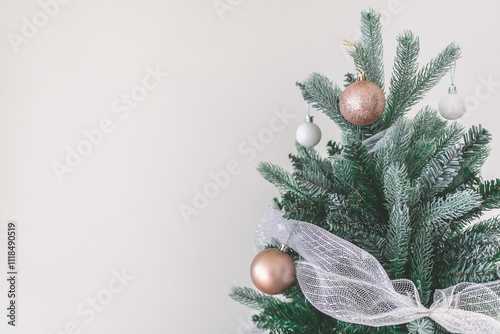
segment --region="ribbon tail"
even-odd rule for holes
[[[436,309],[428,316],[451,333],[464,334],[500,334],[500,321],[497,320],[489,316],[475,312],[453,309]]]
[[[496,334],[500,333],[500,280],[486,283],[472,283],[464,282],[448,288],[440,290],[436,290],[434,298],[435,302],[430,316],[432,319],[451,332],[457,333],[488,334]]]

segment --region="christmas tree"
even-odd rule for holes
[[[369,253],[381,264],[391,279],[409,279],[416,285],[422,306],[431,307],[434,291],[465,282],[478,283],[491,282],[500,278],[500,218],[479,220],[483,213],[500,207],[500,179],[484,181],[479,172],[489,153],[490,133],[479,125],[466,130],[460,123],[444,121],[432,107],[424,107],[411,120],[404,116],[451,70],[461,54],[459,47],[453,42],[422,68],[418,65],[419,39],[411,31],[405,31],[397,38],[398,46],[383,113],[378,120],[368,125],[356,125],[348,121],[341,111],[341,89],[322,74],[314,73],[297,85],[308,103],[328,116],[342,131],[342,143],[328,142],[328,157],[323,157],[314,149],[297,144],[297,154],[290,154],[293,173],[271,163],[260,163],[259,170],[263,177],[278,187],[282,197],[274,201],[286,218],[312,223],[357,246]],[[273,333],[450,333],[427,316],[404,324],[374,327],[340,321],[321,312],[308,301],[296,280],[280,297],[268,295],[249,288],[234,288],[231,294],[232,299],[260,311],[252,317],[256,327]],[[362,14],[361,24],[362,38],[351,45],[356,69],[363,72],[368,80],[385,90],[383,56],[380,15],[371,10]],[[354,82],[354,74],[346,74],[346,87]],[[288,253],[295,261],[301,256],[290,249]]]

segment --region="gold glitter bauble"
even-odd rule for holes
[[[351,83],[342,93],[340,99],[340,109],[343,116],[351,123],[359,126],[363,126],[371,124],[378,120],[384,112],[386,102],[385,97],[383,92],[377,84],[366,80]]]

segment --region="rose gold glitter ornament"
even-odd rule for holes
[[[362,126],[372,124],[380,118],[384,111],[386,102],[384,94],[380,87],[374,83],[366,80],[366,75],[361,74],[356,82],[353,83],[346,88],[341,95],[340,100],[340,109],[342,114],[346,119],[346,120],[355,125]]]
[[[273,248],[264,250],[257,254],[252,262],[250,270],[251,279],[257,288],[264,293],[272,295],[280,294],[285,291],[291,286],[295,279],[295,266],[293,260],[282,249],[287,246],[283,245],[280,250]]]

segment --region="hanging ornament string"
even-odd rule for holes
[[[358,47],[355,44],[344,39],[343,41],[343,45],[346,46],[354,48],[358,61],[357,64],[355,61],[355,66],[359,74],[360,75],[364,75],[365,71],[365,56],[364,52],[362,52],[363,58],[360,57],[359,51],[360,51]]]
[[[429,317],[450,332],[462,334],[500,334],[500,280],[488,283],[463,283],[441,290],[435,290],[433,305],[428,309],[421,304],[418,291],[413,282],[407,279],[391,280],[382,266],[371,254],[315,225],[304,222],[284,219],[280,211],[271,208],[265,215],[257,233],[260,242],[268,242],[272,240],[284,241],[290,236],[289,245],[301,256],[301,260],[295,262],[297,280],[303,293],[311,304],[324,313],[341,321],[376,327],[404,324],[420,318]],[[290,237],[292,227],[294,231]]]
[[[454,85],[454,80],[456,68],[456,61],[455,61],[452,68],[450,70],[451,81],[451,85],[455,86]]]

